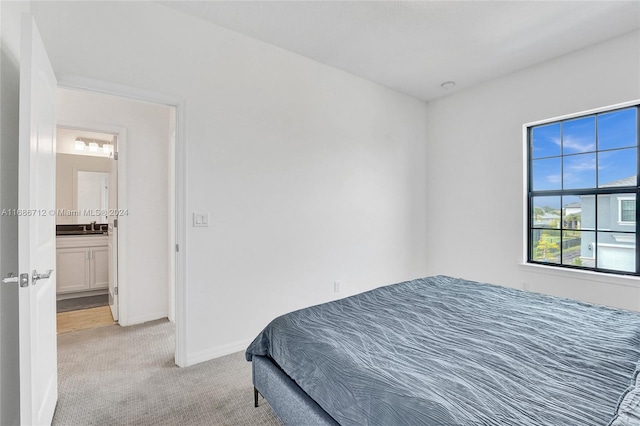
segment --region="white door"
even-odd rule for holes
[[[118,206],[118,177],[117,173],[118,165],[115,159],[118,149],[118,139],[114,136],[113,151],[113,155],[110,161],[108,205],[109,214],[108,219],[108,259],[109,271],[108,280],[109,304],[114,321],[118,321],[118,303],[119,299],[118,292],[118,233],[117,223],[118,215],[114,214],[117,210]]]
[[[55,135],[56,131],[55,102],[57,82],[39,33],[31,16],[24,13],[22,19],[20,80],[19,135],[19,190],[18,204],[21,214],[18,223],[19,251],[19,272],[30,274],[25,286],[19,289],[20,417],[21,425],[43,425],[51,423],[57,399],[56,287],[55,276],[56,253],[55,226]]]

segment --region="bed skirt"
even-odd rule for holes
[[[287,375],[267,357],[254,355],[252,359],[252,368],[254,389],[264,397],[278,417],[286,425],[302,425],[335,426],[339,424],[330,416],[314,401]]]

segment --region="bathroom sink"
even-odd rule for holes
[[[95,224],[88,224],[65,224],[56,226],[56,235],[60,236],[65,235],[73,235],[77,236],[88,235],[102,235],[108,233],[107,228],[107,224]]]
[[[85,231],[81,230],[60,230],[56,232],[56,235],[100,235],[109,233],[107,231],[99,230],[95,230],[93,231],[89,230]]]

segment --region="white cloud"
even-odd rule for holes
[[[579,152],[584,152],[595,151],[595,142],[590,139],[592,138],[578,138],[569,136],[565,136],[563,143],[564,151]]]
[[[565,169],[565,179],[567,174],[566,171],[575,172],[579,173],[587,171],[594,171],[596,168],[596,161],[595,156],[590,155],[586,158],[564,157],[567,158],[571,158],[571,161],[566,161],[564,169]]]

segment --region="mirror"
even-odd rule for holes
[[[78,213],[77,223],[89,223],[94,221],[99,224],[104,223],[108,223],[108,205],[109,183],[109,174],[105,172],[81,171],[77,171],[76,180],[76,209]]]

